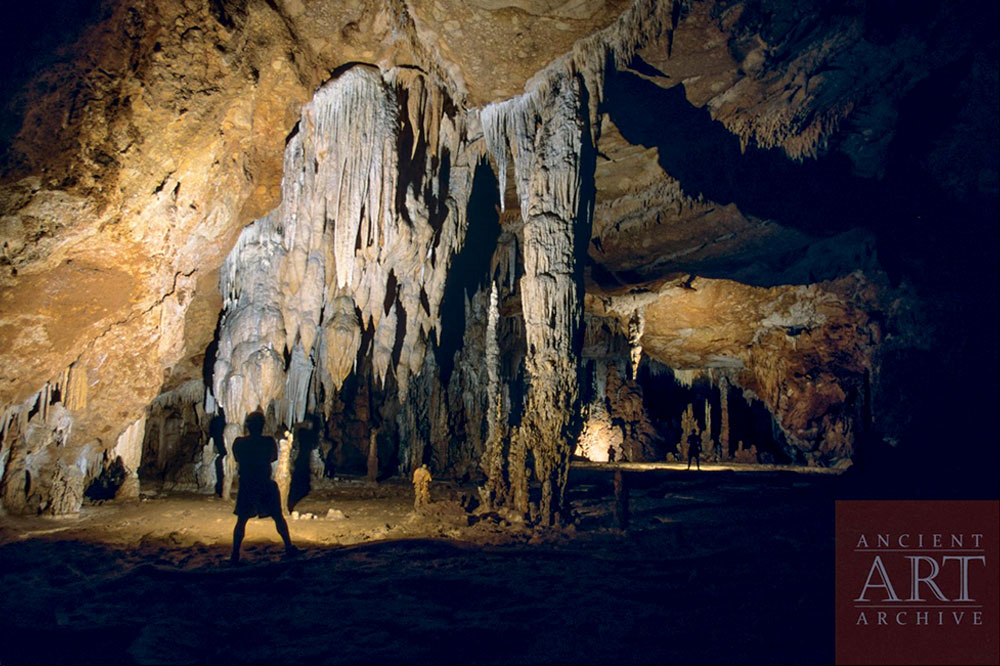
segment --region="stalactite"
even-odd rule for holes
[[[314,367],[312,359],[300,340],[293,348],[287,374],[285,393],[287,404],[287,411],[283,422],[290,425],[302,422],[305,418],[309,397],[309,393]]]
[[[641,342],[645,324],[644,308],[638,308],[632,313],[628,323],[628,337],[630,348],[630,378],[635,379],[637,375],[643,352]]]
[[[323,342],[322,365],[329,380],[324,381],[328,392],[339,390],[344,381],[355,368],[362,335],[361,327],[357,316],[354,302],[349,295],[341,294],[330,299],[325,311],[325,321],[323,327]]]
[[[465,240],[467,204],[480,151],[468,134],[478,126],[478,116],[457,111],[443,82],[412,67],[382,72],[373,66],[353,66],[319,89],[311,102],[303,107],[298,129],[286,145],[281,205],[245,229],[223,267],[220,285],[225,302],[213,388],[229,424],[240,426],[248,412],[273,408],[287,427],[302,420],[322,387],[326,396],[324,409],[332,409],[337,391],[357,365],[363,339],[370,334],[372,369],[380,388],[391,378],[403,401],[412,377],[422,372],[430,343],[436,336],[448,267]],[[226,436],[227,451],[234,436]]]
[[[220,327],[218,352],[213,375],[215,396],[222,406],[228,422],[242,427],[243,420],[252,411],[263,408],[282,395],[286,381],[282,351],[286,343],[285,324],[281,311],[281,296],[278,282],[273,275],[274,266],[279,265],[285,253],[282,243],[282,227],[275,215],[271,214],[249,226],[243,233],[222,267],[220,285],[224,298],[225,308]],[[230,446],[235,437],[227,442],[226,451],[231,452]]]
[[[704,370],[699,368],[694,368],[692,369],[673,369],[673,374],[676,382],[682,387],[691,388],[697,380],[701,379],[704,375]]]
[[[397,307],[395,302],[382,319],[376,329],[373,343],[372,362],[374,374],[380,385],[384,386],[388,370],[392,362],[392,356],[397,334]]]

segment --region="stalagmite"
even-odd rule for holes
[[[711,406],[710,400],[706,398],[704,402],[704,429],[702,433],[702,453],[712,459],[716,458],[716,449],[712,434],[712,429]]]
[[[274,479],[278,487],[281,511],[285,514],[289,513],[288,499],[291,480],[291,453],[293,441],[293,434],[290,430],[286,430],[283,437],[279,440],[278,445],[277,460],[274,475]]]
[[[733,458],[735,462],[747,464],[756,464],[759,462],[758,457],[758,452],[755,444],[749,447],[745,447],[744,441],[740,440]]]
[[[626,460],[632,462],[652,461],[657,458],[656,444],[661,439],[651,421],[644,405],[642,389],[638,382],[625,376],[625,372],[619,373],[616,364],[607,364],[604,386],[609,421],[618,432],[617,439],[618,444],[615,460]]]
[[[593,462],[621,461],[623,457],[624,443],[621,429],[613,424],[602,399],[593,403],[589,407],[589,412],[576,445],[575,455],[585,458]]]
[[[378,456],[377,437],[378,433],[375,429],[370,433],[367,456],[367,482],[376,484],[378,475]]]
[[[694,405],[690,402],[682,414],[681,421],[682,432],[678,446],[679,460],[683,461],[687,459],[688,449],[688,437],[693,433],[699,433],[697,421],[694,415]]]
[[[243,426],[232,423],[226,423],[223,433],[223,444],[225,453],[222,459],[222,480],[221,495],[222,499],[227,500],[231,497],[233,484],[237,473],[237,465],[233,451],[233,445],[235,441],[243,432]]]
[[[486,485],[482,494],[484,503],[490,507],[505,495],[504,479],[503,430],[502,416],[503,412],[502,397],[500,390],[500,353],[498,337],[498,329],[500,320],[499,305],[499,289],[495,283],[490,287],[487,321],[485,332],[485,369],[487,374],[486,401],[487,436],[481,465],[487,477]]]

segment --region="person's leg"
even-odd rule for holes
[[[231,558],[231,562],[238,563],[240,559],[240,554],[241,544],[244,538],[245,532],[245,527],[249,517],[239,516],[233,533],[233,546]]]
[[[277,531],[283,540],[286,551],[292,551],[296,550],[291,541],[287,523],[282,514],[280,512],[274,514],[273,517]]]

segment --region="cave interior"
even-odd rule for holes
[[[732,505],[786,502],[804,478],[809,507],[828,518],[837,497],[996,498],[998,482],[998,52],[996,3],[807,0],[409,0],[357,3],[287,0],[171,0],[133,3],[44,0],[19,7],[1,29],[3,75],[0,79],[0,502],[5,542],[48,519],[83,520],[113,506],[141,508],[172,494],[227,508],[240,489],[233,447],[250,413],[264,413],[266,435],[290,440],[275,465],[287,512],[310,515],[312,501],[346,492],[405,494],[414,471],[427,464],[439,493],[462,511],[431,516],[542,539],[571,539],[566,530],[614,534],[612,513],[588,514],[594,496],[611,502],[613,470],[628,470],[636,491],[670,500],[660,481],[720,494],[736,473],[756,480],[754,494],[725,496]],[[707,491],[686,472],[695,440],[701,469],[721,485]],[[120,658],[154,661],[167,653],[134,649]],[[484,659],[471,644],[448,655]],[[194,661],[245,657],[192,652]],[[789,643],[796,658],[820,644]],[[435,533],[422,522],[403,537]],[[565,658],[538,648],[534,660]],[[796,508],[787,520],[809,522]]]

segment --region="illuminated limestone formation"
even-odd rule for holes
[[[682,415],[681,420],[681,437],[677,446],[678,454],[678,460],[683,461],[687,460],[688,448],[689,448],[688,439],[691,434],[701,434],[700,428],[694,415],[694,407],[693,403],[689,403]]]
[[[969,257],[995,201],[995,151],[976,120],[993,103],[994,57],[952,3],[929,9],[898,31],[885,29],[868,6],[846,13],[781,2],[760,13],[753,3],[630,1],[610,3],[380,3],[128,3],[113,0],[50,58],[30,58],[3,117],[0,195],[0,494],[5,512],[74,514],[89,491],[135,498],[139,480],[230,495],[235,470],[230,450],[248,412],[261,409],[273,433],[316,418],[318,446],[307,455],[313,478],[367,472],[371,431],[380,429],[381,473],[407,475],[427,458],[440,473],[481,484],[486,505],[548,525],[561,518],[570,451],[623,460],[662,459],[661,439],[697,432],[726,459],[745,433],[727,391],[738,389],[773,420],[775,452],[794,464],[845,466],[867,445],[922,437],[921,415],[967,409],[938,405],[940,387],[967,386],[983,343],[952,344],[955,330],[972,335],[993,320],[991,298],[967,298],[968,284],[993,284],[996,272]],[[650,414],[653,363],[675,369],[678,385],[712,397],[700,429],[691,411]],[[934,132],[917,131],[902,121],[915,90],[953,104]],[[597,454],[593,433],[609,428],[609,443]],[[755,441],[764,460],[771,442]],[[912,367],[931,380],[912,382]]]
[[[220,286],[225,298],[213,390],[231,426],[255,409],[275,408],[280,421],[288,426],[302,421],[311,404],[315,410],[319,388],[333,395],[356,365],[363,330],[371,336],[371,369],[380,387],[391,374],[403,400],[411,377],[421,372],[428,342],[439,326],[439,310],[449,263],[465,238],[465,208],[476,154],[466,146],[466,117],[449,108],[442,84],[411,70],[382,71],[359,65],[349,69],[321,89],[303,110],[298,130],[286,146],[282,205],[244,230],[224,266]],[[411,154],[398,154],[400,125],[412,134]],[[419,173],[415,182],[402,181],[403,173]],[[233,429],[227,427],[227,451]],[[292,357],[286,370],[284,353]]]
[[[732,457],[735,462],[747,464],[755,464],[759,462],[758,452],[756,445],[751,445],[749,448],[745,446],[743,440],[738,441],[737,449]]]
[[[535,515],[547,524],[558,520],[567,477],[571,440],[579,417],[577,337],[582,323],[582,292],[576,274],[575,249],[579,224],[581,145],[585,128],[581,116],[580,90],[576,81],[562,76],[546,87],[484,111],[483,124],[488,143],[502,169],[506,166],[508,149],[514,158],[514,168],[524,224],[524,273],[519,284],[528,352],[526,362],[529,387],[525,400],[523,422],[512,431],[508,469],[510,507],[520,514],[529,515],[528,484],[533,477],[542,485],[541,499]],[[534,466],[527,466],[529,452]]]
[[[286,514],[289,512],[288,498],[291,481],[291,454],[293,442],[293,434],[290,430],[286,430],[283,437],[279,438],[277,450],[277,460],[275,465],[274,480],[278,488],[281,511]]]

